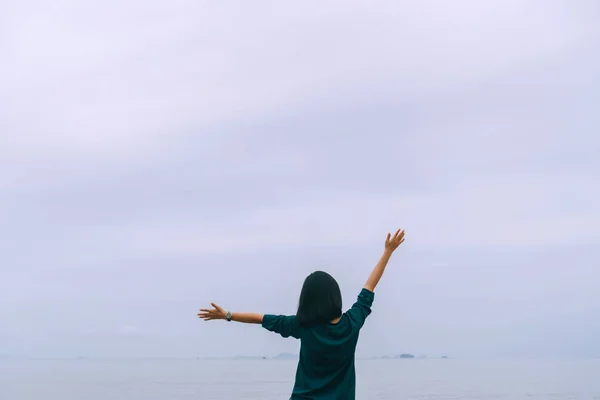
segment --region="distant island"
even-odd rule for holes
[[[281,353],[273,357],[271,357],[271,359],[278,360],[294,360],[298,359],[298,355],[290,353]]]
[[[362,357],[358,359],[369,360],[376,360],[380,359],[384,360],[397,359],[411,359],[416,358],[414,355],[406,353],[391,356],[389,355],[378,356],[366,357]],[[420,358],[426,358],[425,356],[421,356]]]
[[[248,355],[238,355],[228,359],[239,360],[298,360],[299,356],[298,354],[283,352],[274,356]],[[357,357],[358,360],[381,360],[404,359],[427,359],[427,355],[416,356],[410,353],[402,353],[395,355],[372,356],[362,357]],[[197,357],[198,360],[214,360],[225,359],[227,358],[211,357]],[[447,354],[439,357],[434,357],[431,359],[448,359]]]
[[[262,360],[268,358],[264,356],[236,356],[232,358],[235,360]]]
[[[425,355],[418,356],[418,357],[412,354],[408,353],[404,353],[402,354],[395,355],[389,356],[391,355],[385,355],[378,357],[378,356],[362,358],[363,359],[377,360],[378,359],[384,360],[397,359],[426,359],[429,357]],[[448,359],[449,357],[445,355],[442,356],[437,358],[444,359]],[[432,359],[437,359],[434,356]]]
[[[263,356],[246,356],[238,355],[233,357],[234,360],[296,360],[298,359],[298,355],[290,353],[280,353],[275,356],[271,357]]]

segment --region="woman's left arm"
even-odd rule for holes
[[[295,315],[288,316],[284,315],[276,315],[270,314],[227,312],[221,307],[212,302],[213,309],[199,309],[198,317],[206,321],[215,320],[226,320],[235,321],[243,323],[256,324],[261,324],[265,329],[279,334],[283,337],[289,337],[300,338],[301,334],[301,328],[297,325]]]
[[[239,322],[243,323],[258,324],[262,324],[264,315],[257,313],[249,313],[227,312],[221,307],[214,303],[211,303],[213,309],[199,309],[198,317],[206,321],[215,320],[227,320]]]
[[[255,313],[243,313],[233,312],[235,313],[231,313],[231,320],[233,321],[245,323],[256,324],[262,324],[264,315],[263,314]]]

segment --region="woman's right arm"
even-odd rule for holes
[[[374,290],[382,276],[391,256],[396,248],[404,241],[404,231],[398,230],[394,236],[388,235],[385,244],[385,249],[383,254],[371,273],[359,295],[357,300],[346,314],[349,318],[352,324],[356,329],[360,329],[363,325],[366,319],[371,313],[371,308],[374,298]]]
[[[380,280],[391,257],[393,253],[398,247],[402,243],[404,242],[405,231],[399,229],[393,237],[388,233],[385,244],[385,249],[383,254],[371,273],[366,282],[364,288],[372,292],[373,292]]]

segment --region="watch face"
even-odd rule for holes
[[[231,316],[232,318],[231,312],[227,312],[226,315],[226,317],[227,321],[231,321]]]

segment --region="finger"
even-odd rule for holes
[[[223,312],[225,312],[223,308],[216,304],[212,303],[211,303],[215,308],[215,312],[225,313]]]
[[[391,238],[391,234],[389,233],[388,233],[386,238],[386,242],[389,242]]]
[[[406,231],[402,230],[399,235],[399,238],[403,238],[405,236],[405,232]]]
[[[208,309],[200,309],[200,312],[210,312],[214,310]]]
[[[401,231],[401,229],[398,229],[394,235],[394,238],[397,238],[399,235]]]

